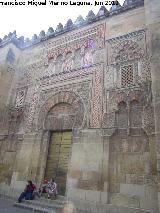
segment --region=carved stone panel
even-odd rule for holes
[[[102,104],[103,98],[102,94],[103,88],[103,66],[101,66],[98,71],[97,69],[93,74],[92,94],[91,109],[91,127],[101,127],[102,123],[102,115],[103,111]]]
[[[109,65],[112,64],[117,64],[132,60],[139,59],[145,57],[146,53],[145,34],[145,30],[141,30],[139,31],[133,32],[126,35],[121,36],[116,38],[111,39],[107,41],[108,45],[108,53],[109,51],[108,59]]]
[[[73,54],[70,52],[68,52],[65,57],[62,67],[62,72],[66,72],[72,70],[73,68]]]
[[[28,89],[25,88],[23,88],[18,91],[17,92],[15,104],[15,107],[19,108],[17,107],[22,107],[24,103],[26,94],[26,90]]]
[[[78,69],[81,68],[82,61],[82,57],[81,50],[79,47],[79,49],[75,50],[74,59],[74,69]]]
[[[81,127],[83,126],[84,116],[85,111],[84,110],[84,106],[82,101],[81,100],[75,93],[66,91],[62,91],[58,93],[49,98],[41,108],[38,119],[37,128],[40,129],[51,129],[51,128],[55,130],[62,129],[71,129],[74,127]]]
[[[30,105],[28,114],[26,122],[26,130],[28,131],[32,131],[34,117],[36,112],[36,109],[38,104],[40,89],[40,84],[39,82],[35,82],[37,83],[35,84],[32,96]]]
[[[46,75],[49,76],[55,73],[56,69],[56,67],[54,59],[50,59],[48,63],[48,66],[46,70],[44,70],[44,74],[42,75]]]
[[[76,113],[74,109],[71,104],[65,103],[61,102],[63,103],[56,104],[48,113],[45,120],[44,128],[47,130],[57,130],[68,129],[72,129],[74,127],[76,119]]]
[[[55,73],[61,73],[62,71],[63,57],[63,55],[61,54],[57,56],[56,61],[54,58],[55,64]]]
[[[82,67],[86,68],[84,67],[91,67],[89,66],[93,65],[93,54],[91,49],[86,49],[84,55],[82,59]]]

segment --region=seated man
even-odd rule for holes
[[[25,188],[24,193],[23,191],[18,199],[19,204],[22,200],[23,199],[25,198],[27,200],[32,200],[33,198],[33,193],[36,188],[34,184],[33,185],[32,181],[29,180],[28,183]]]
[[[49,198],[53,196],[55,199],[58,193],[57,190],[57,185],[54,180],[53,178],[48,184],[47,187],[47,192],[48,198]]]

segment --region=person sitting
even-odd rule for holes
[[[25,198],[27,200],[32,200],[33,198],[33,193],[36,188],[34,184],[33,184],[31,180],[29,180],[28,183],[25,188],[24,192],[22,192],[18,199],[19,204],[22,200],[23,199]]]
[[[42,183],[40,188],[39,191],[39,195],[42,196],[42,195],[47,193],[48,180],[45,179]]]
[[[48,199],[52,197],[56,198],[56,197],[58,193],[57,189],[57,185],[55,181],[54,182],[54,178],[53,180],[52,178],[50,182],[48,182],[47,187],[47,191]]]

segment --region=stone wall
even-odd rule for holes
[[[49,38],[44,36],[42,40],[36,39],[37,43],[28,43],[28,47],[23,46],[19,49],[11,43],[3,45],[0,50],[3,54],[2,70],[5,74],[2,79],[2,95],[3,101],[0,102],[1,112],[1,127],[0,144],[1,148],[0,181],[0,190],[7,193],[11,190],[15,192],[23,188],[27,179],[31,179],[39,185],[44,177],[50,137],[51,132],[72,130],[72,149],[69,164],[66,195],[79,211],[92,212],[137,212],[151,212],[158,213],[157,160],[158,128],[159,108],[157,96],[158,86],[158,79],[156,74],[158,67],[157,58],[159,54],[158,49],[153,49],[154,41],[158,42],[158,24],[154,25],[148,22],[148,8],[147,0],[145,7],[138,3],[129,9],[125,9],[125,4],[132,4],[126,0],[121,12],[112,8],[108,17],[93,18],[92,12],[87,18],[87,22],[80,28],[65,28],[69,29]],[[67,22],[69,27],[72,22]],[[154,57],[150,58],[152,52]]]
[[[14,117],[11,107],[8,103],[9,103],[10,94],[12,89],[13,84],[16,73],[16,69],[15,67],[19,58],[20,50],[13,45],[14,44],[9,44],[9,45],[2,47],[4,48],[0,50],[1,57],[0,62],[0,174],[1,172],[0,179],[0,183],[10,185],[15,164],[14,163],[16,156],[17,153],[19,149],[19,142],[18,137],[16,133],[18,129],[18,121],[16,115]]]

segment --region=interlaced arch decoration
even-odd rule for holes
[[[141,58],[144,56],[144,52],[142,48],[140,47],[138,43],[131,40],[126,40],[121,43],[119,43],[119,46],[117,46],[115,57],[115,62],[117,63],[124,62],[128,60],[132,60],[136,59]]]
[[[49,98],[41,108],[41,109],[39,113],[37,124],[37,129],[40,130],[59,130],[77,128],[82,128],[84,123],[84,106],[82,101],[80,97],[74,93],[72,92],[66,91],[62,91],[58,93]],[[51,123],[49,128],[49,121],[45,120],[49,118],[51,121],[51,113],[53,116],[52,123]],[[72,116],[72,125],[73,123],[72,127],[71,124],[70,120]],[[64,108],[64,112],[62,114],[62,108]],[[60,124],[54,124],[56,123],[54,122],[58,123]],[[68,127],[67,125],[66,123],[68,123]],[[70,109],[70,110],[67,109],[71,108]]]
[[[146,42],[145,40],[146,30],[140,30],[138,31],[137,31],[130,33],[114,38],[108,40],[109,46],[108,45],[109,51],[109,55],[108,53],[109,59],[109,64],[112,64],[117,65],[128,61],[132,61],[142,59],[146,57]]]

